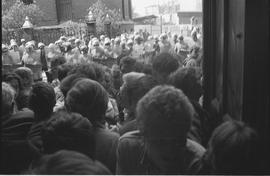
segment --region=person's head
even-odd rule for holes
[[[75,42],[76,47],[79,47],[81,44],[81,40],[80,39],[76,39]]]
[[[169,83],[179,89],[181,89],[190,100],[198,101],[202,94],[202,86],[200,82],[200,75],[198,69],[190,67],[186,67],[184,68],[180,68],[169,76]]]
[[[135,59],[128,56],[124,57],[123,57],[120,62],[120,69],[123,74],[128,73],[134,71],[135,71],[134,68],[136,61]]]
[[[26,44],[26,40],[25,39],[21,39],[21,45],[25,45]]]
[[[18,77],[19,75],[22,81],[22,87],[23,89],[27,89],[30,90],[32,86],[33,82],[33,73],[31,69],[27,67],[18,67],[20,68],[16,68],[14,71],[14,73],[18,75]]]
[[[79,113],[85,117],[87,117],[93,124],[97,124],[95,123],[104,119],[105,113],[107,109],[108,99],[108,95],[106,91],[101,84],[93,80],[87,79],[83,79],[79,81],[69,90],[65,100],[65,105],[67,109],[71,112],[75,112]]]
[[[105,71],[103,65],[99,64],[95,62],[94,61],[91,65],[93,68],[96,76],[95,79],[89,78],[96,81],[100,83],[101,84],[103,84],[103,82],[105,78]]]
[[[180,43],[184,41],[184,38],[181,34],[178,39]]]
[[[15,99],[15,95],[16,93],[13,87],[8,84],[9,83],[2,82],[2,98],[1,105],[2,115],[1,113],[2,118],[8,116],[6,115],[11,115],[14,111]],[[2,120],[4,120],[3,118]]]
[[[42,130],[41,136],[43,143],[43,153],[47,154],[51,154],[56,152],[60,150],[72,150],[83,153],[93,159],[95,159],[95,140],[93,135],[92,126],[91,122],[86,118],[76,113],[69,113],[65,111],[60,111],[53,114],[51,118],[46,123]]]
[[[79,64],[74,66],[71,70],[71,71],[68,72],[68,75],[73,74],[82,74],[86,76],[87,76],[87,78],[94,80],[96,80],[96,75],[95,68],[94,70],[93,64],[86,63],[88,64]]]
[[[151,90],[139,101],[137,105],[136,112],[138,127],[144,138],[146,149],[147,154],[157,165],[164,166],[164,162],[166,163],[170,163],[175,166],[176,163],[181,160],[183,149],[186,145],[187,134],[190,128],[191,124],[191,120],[195,112],[191,104],[188,99],[181,90],[175,88],[170,86],[157,86]],[[174,166],[171,171],[166,170],[169,172],[174,172],[176,168]]]
[[[121,103],[123,106],[125,108],[129,110],[129,112],[135,112],[135,109],[138,101],[150,90],[155,86],[157,85],[157,82],[150,76],[146,75],[142,73],[130,72],[132,73],[128,73],[123,76],[123,80],[124,82],[120,89],[120,95]]]
[[[88,49],[86,45],[84,45],[80,47],[82,54],[87,54],[88,53]]]
[[[179,65],[179,64],[176,58],[171,55],[172,54],[166,53],[161,53],[154,58],[153,63],[153,75],[157,81],[158,81],[163,84],[164,83],[166,83],[166,81],[169,75],[174,72],[174,71],[178,69]]]
[[[16,92],[16,97],[19,94],[22,89],[22,81],[20,77],[20,76],[15,73],[6,73],[8,74],[4,74],[2,77],[2,81],[7,83],[11,85],[14,89]]]
[[[45,48],[45,44],[40,42],[39,44],[38,42],[38,47],[40,50],[44,50]]]
[[[7,55],[9,52],[8,46],[4,44],[2,44],[2,55]]]
[[[57,68],[58,72],[57,70],[58,79],[60,82],[66,77],[67,77],[69,71],[71,71],[74,66],[72,64],[64,63],[66,64],[59,65]]]
[[[111,174],[109,170],[102,164],[99,162],[93,160],[81,153],[75,151],[61,150],[53,154],[41,156],[43,157],[32,166],[33,167],[30,171],[29,170],[30,174],[39,175],[109,175]]]
[[[85,75],[81,74],[71,74],[69,75],[62,80],[60,84],[60,89],[63,94],[63,95],[65,98],[68,92],[76,83],[77,82],[80,80],[84,78],[88,78]]]
[[[55,106],[56,102],[56,96],[53,87],[47,83],[43,82],[36,82],[32,87],[32,89],[30,93],[29,102],[29,106],[31,110],[35,113],[36,120],[44,120],[48,119],[51,115],[53,111],[53,107]]]
[[[207,156],[213,168],[213,174],[254,174],[259,171],[257,166],[260,164],[259,159],[261,158],[260,151],[260,147],[257,133],[252,129],[246,125],[242,122],[238,121],[227,121],[222,124],[215,129],[210,139],[209,144],[209,148],[207,152]]]

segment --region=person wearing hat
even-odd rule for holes
[[[72,49],[72,52],[77,55],[80,55],[81,53],[80,47],[81,43],[82,43],[80,39],[76,39],[75,42],[75,48]]]
[[[10,65],[11,64],[12,65],[16,62],[14,62],[12,57],[10,56],[8,46],[7,46],[3,44],[2,45],[2,65]]]
[[[143,62],[143,57],[145,50],[144,44],[142,43],[143,39],[140,35],[136,35],[134,39],[135,43],[133,47],[133,51],[131,52],[131,56],[138,60],[138,61]]]
[[[172,47],[170,42],[168,41],[168,37],[166,33],[163,33],[162,35],[161,33],[159,45],[160,47],[160,53],[168,52],[170,51]]]
[[[86,45],[84,45],[80,47],[81,53],[79,57],[79,63],[83,64],[90,63],[92,62],[92,58],[91,57],[88,53],[88,49]]]
[[[93,40],[93,44],[92,48],[89,48],[89,52],[91,57],[94,59],[104,59],[104,51],[102,47],[100,47],[100,44],[98,40],[96,39],[97,40]]]
[[[12,42],[11,40],[9,55],[13,58],[14,64],[20,64],[21,62],[20,54],[18,46],[15,40],[13,40]]]
[[[116,37],[114,42],[113,51],[113,57],[116,58],[121,55],[121,45],[120,47],[121,39],[118,37]]]
[[[66,62],[69,63],[73,63],[77,62],[75,58],[74,57],[74,53],[72,51],[72,46],[71,42],[65,42],[66,43],[63,43],[64,48],[65,46],[65,55],[64,55],[66,59]]]
[[[111,44],[111,40],[109,38],[105,38],[104,43],[104,53],[106,58],[112,58],[113,57],[113,53]]]
[[[60,41],[65,42],[67,42],[67,38],[65,36],[61,36],[60,39]]]
[[[68,39],[68,43],[69,41],[71,43],[71,47],[74,48],[75,47],[75,43],[76,37],[72,36],[72,37]]]
[[[25,39],[21,39],[21,45],[19,47],[20,58],[22,58],[23,54],[25,51],[26,40]]]

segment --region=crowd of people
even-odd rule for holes
[[[11,40],[10,45],[2,45],[2,65],[20,65],[15,70],[2,74],[1,155],[1,174],[74,174],[79,175],[106,174],[248,174],[256,173],[260,168],[259,140],[256,131],[239,121],[232,121],[213,123],[214,117],[202,107],[203,93],[202,85],[203,77],[201,69],[203,60],[201,36],[196,29],[191,33],[192,42],[186,42],[185,38],[181,35],[166,33],[156,36],[143,36],[138,33],[121,35],[111,39],[103,35],[98,38],[94,36],[78,38],[61,36],[57,42],[47,45],[22,39],[19,47],[15,40]],[[40,65],[40,71],[36,73],[27,65]],[[114,64],[110,67],[100,61],[110,60],[114,60]]]

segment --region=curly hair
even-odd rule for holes
[[[84,117],[79,114],[75,113],[68,113],[65,111],[59,111],[52,116],[45,125],[42,131],[41,136],[42,137],[44,153],[50,154],[62,149],[71,150],[77,151],[85,154],[93,159],[95,158],[95,141],[92,129],[92,124]]]
[[[183,67],[185,68],[180,68],[169,76],[169,80],[168,83],[183,91],[188,98],[192,100],[198,101],[200,97],[202,94],[202,87],[200,83],[199,84],[200,78],[200,74],[199,76],[198,71],[196,68],[188,67]]]
[[[138,102],[136,111],[139,130],[141,131],[143,135],[146,139],[159,138],[178,138],[179,140],[183,140],[183,144],[186,140],[187,134],[190,128],[191,124],[191,119],[195,112],[191,104],[188,99],[181,90],[175,88],[170,86],[157,86],[151,90]]]

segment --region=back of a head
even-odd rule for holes
[[[63,64],[59,66],[58,66],[57,70],[58,68],[58,77],[59,81],[61,81],[67,76],[69,71],[71,71],[71,70],[74,66],[75,65],[64,63],[66,64]]]
[[[176,58],[174,58],[171,54],[167,53],[161,53],[154,58],[153,63],[153,76],[157,77],[155,78],[161,81],[165,81],[168,76],[179,68],[179,64]]]
[[[130,99],[132,103],[136,106],[137,102],[150,90],[157,85],[158,85],[157,81],[151,76],[140,73],[130,72],[132,73],[125,74],[123,77],[125,84],[124,88],[121,90],[125,90],[127,98]],[[135,75],[136,74],[138,75]]]
[[[2,75],[2,81],[8,83],[13,87],[16,92],[16,95],[20,94],[19,93],[22,89],[22,81],[20,77],[20,76],[15,73],[9,73]]]
[[[53,111],[53,107],[55,106],[56,102],[56,96],[53,87],[47,83],[43,82],[38,82],[34,84],[31,91],[29,101],[29,106],[34,112],[36,117],[49,118],[51,114]],[[44,119],[38,119],[41,120],[46,120]]]
[[[104,118],[107,107],[108,101],[108,96],[106,91],[101,84],[93,80],[87,79],[83,79],[79,81],[69,90],[69,91],[66,98],[65,104],[67,109],[72,112],[76,112],[88,118],[93,124],[94,125],[96,121],[100,121]]]
[[[20,75],[20,77],[22,81],[22,87],[25,88],[30,88],[32,86],[33,82],[33,73],[31,69],[27,67],[20,67],[16,69],[15,69],[14,73],[16,73],[19,77]]]
[[[92,124],[84,117],[79,114],[75,113],[68,113],[65,111],[59,111],[52,116],[45,125],[42,131],[43,152],[47,154],[51,154],[63,149],[66,150],[72,150],[80,152],[88,156],[93,159],[95,159],[95,142],[92,130]]]
[[[260,147],[257,133],[252,129],[244,124],[243,122],[237,121],[228,121],[225,122],[215,129],[209,142],[209,156],[210,161],[213,165],[213,170],[214,174],[255,174],[259,171],[258,168],[260,163],[259,160],[261,157],[260,151]]]
[[[86,76],[88,78],[94,80],[96,80],[96,75],[95,70],[92,65],[93,64],[86,63],[88,64],[81,64],[75,65],[73,69],[71,69],[68,73],[68,75],[73,74],[82,74]]]
[[[87,78],[87,76],[79,74],[71,74],[69,75],[62,80],[60,84],[60,89],[64,96],[65,98],[68,92],[76,83],[77,82],[82,79],[85,78]]]
[[[134,67],[136,63],[136,60],[133,58],[127,56],[123,58],[122,58],[120,62],[120,69],[123,74],[126,73],[128,73],[136,70],[133,69],[135,69]]]
[[[190,68],[184,67],[186,68],[180,68],[176,71],[170,75],[168,83],[172,85],[179,89],[181,89],[189,99],[193,100],[198,101],[200,97],[202,94],[202,87],[200,83],[199,84],[200,79],[198,73],[198,71],[194,68],[188,67]]]
[[[111,174],[109,170],[102,164],[100,162],[94,161],[85,155],[74,151],[61,150],[53,154],[44,156],[35,164],[33,169],[31,170],[31,174],[44,175],[101,175],[107,175]]]
[[[2,82],[2,98],[1,105],[2,115],[1,113],[2,118],[6,115],[12,114],[13,112],[13,105],[15,101],[15,95],[16,93],[14,89],[8,84],[4,82]]]
[[[157,138],[176,138],[180,140],[185,144],[187,133],[189,131],[191,123],[191,119],[194,114],[194,110],[191,104],[188,99],[181,90],[175,88],[170,86],[157,86],[151,90],[138,102],[136,110],[139,130],[140,130],[146,139]]]

